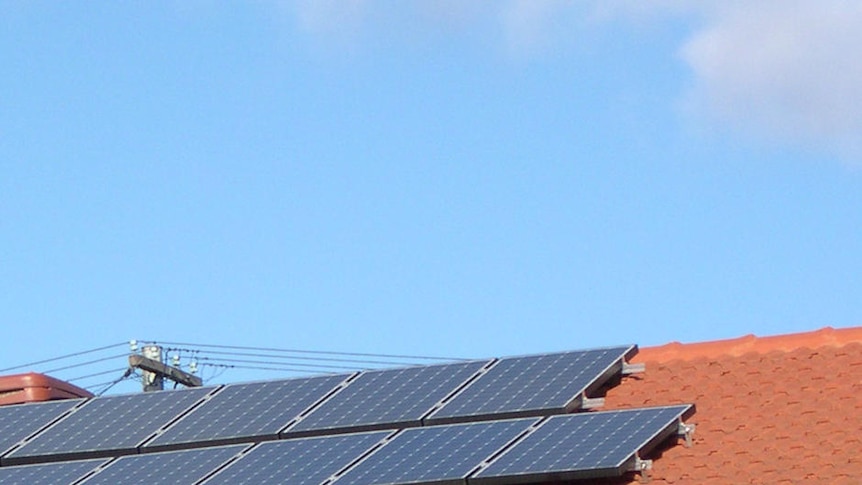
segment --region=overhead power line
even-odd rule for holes
[[[163,363],[193,374],[200,368],[200,377],[213,373],[205,381],[212,384],[214,379],[228,370],[271,371],[280,378],[300,376],[346,374],[358,371],[398,367],[433,364],[439,361],[465,361],[469,359],[435,356],[292,349],[268,347],[131,340],[49,358],[1,369],[0,374],[21,369],[43,373],[74,384],[97,394],[106,392],[124,381],[141,377],[136,373],[129,375],[126,361],[129,354],[140,354],[148,346],[160,347]],[[122,354],[118,349],[124,347]]]
[[[114,355],[84,362],[82,362],[61,367],[44,371],[44,373],[50,373],[84,366],[96,363],[105,361],[112,360],[124,357],[128,355],[126,352],[122,354]]]
[[[343,372],[346,371],[357,370],[353,367],[319,364],[291,363],[255,360],[243,359],[218,358],[214,358],[203,356],[195,358],[200,361],[213,362],[224,362],[258,364],[273,366],[296,366],[312,368],[320,368],[337,369]]]
[[[159,342],[154,341],[146,343],[167,346],[185,346],[207,348],[214,348],[257,351],[326,355],[352,356],[394,359],[430,360],[445,361],[465,361],[471,359],[446,357],[388,354],[366,353],[362,353],[331,351],[323,351],[257,347],[208,344],[182,343],[172,342]]]
[[[255,366],[246,365],[226,364],[205,362],[200,364],[201,368],[206,366],[227,369],[265,370],[283,372],[299,372],[306,373],[310,372],[314,374],[328,374],[332,375],[339,374],[338,372],[303,369],[297,369],[286,367],[277,367]]]
[[[123,372],[127,370],[127,366],[123,368],[109,370],[90,374],[68,379],[64,379],[68,382],[72,382],[82,380],[93,377],[110,374],[115,374]]]
[[[285,359],[295,360],[316,361],[367,364],[394,365],[405,365],[403,366],[415,365],[415,362],[389,361],[361,359],[350,359],[319,357],[314,357],[299,355],[295,356],[289,355],[266,354],[241,352],[229,352],[210,350],[204,351],[208,355],[221,355]],[[186,348],[175,348],[169,347],[164,350],[169,353],[176,352],[198,353],[202,351]],[[354,368],[352,365],[347,368]]]
[[[121,343],[109,345],[101,347],[74,353],[52,358],[11,367],[3,369],[0,369],[0,373],[25,368],[31,367],[47,363],[65,359],[97,352],[120,346],[128,346],[128,342],[121,342]]]

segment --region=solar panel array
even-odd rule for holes
[[[554,416],[545,421],[534,432],[503,454],[488,467],[477,474],[477,478],[484,479],[507,477],[530,477],[531,481],[543,481],[551,478],[570,479],[620,475],[627,462],[633,458],[636,452],[662,433],[675,429],[679,419],[692,408],[688,405]],[[484,480],[473,480],[474,484]]]
[[[108,461],[104,459],[93,460],[35,464],[29,465],[6,467],[0,467],[0,483],[5,484],[53,484],[74,483]]]
[[[15,445],[49,424],[85,400],[79,399],[39,403],[31,403],[0,407],[0,454],[5,454]]]
[[[498,484],[537,483],[617,476],[630,470],[640,455],[679,430],[679,423],[695,411],[690,405],[607,412],[580,412],[579,401],[621,373],[624,362],[636,352],[635,346],[436,365],[307,378],[0,407],[0,483],[174,483],[178,484],[277,483],[320,485]]]
[[[455,391],[490,361],[470,362],[365,372],[348,386],[287,431],[291,435],[303,434],[303,432],[322,433],[343,430],[365,430],[377,427],[391,427],[418,426],[424,416],[432,410],[433,406]]]
[[[192,406],[213,390],[212,388],[195,388],[175,391],[99,397],[91,399],[51,427],[49,432],[43,432],[4,458],[11,462],[25,462],[34,457],[79,457],[88,452],[111,452],[132,451],[146,439]]]
[[[628,354],[633,353],[634,348],[630,346],[579,352],[568,352],[503,359],[499,361],[487,372],[430,417],[429,423],[493,416],[543,415],[570,411],[581,395],[596,382],[598,377],[611,370]]]
[[[203,479],[232,458],[237,457],[242,450],[246,449],[249,445],[240,444],[229,446],[204,448],[167,452],[133,455],[121,457],[84,481],[85,485],[104,485],[131,484],[150,485],[159,483],[182,484],[193,484]]]
[[[386,431],[294,439],[262,443],[242,458],[226,468],[206,482],[209,485],[221,484],[230,485],[240,483],[288,483],[294,485],[318,485],[369,450],[392,432]]]
[[[337,485],[356,485],[430,483],[463,479],[484,460],[526,431],[537,419],[526,418],[518,420],[490,421],[485,422],[407,429],[337,480]]]
[[[346,378],[342,375],[234,385],[228,385],[204,403],[145,446],[153,448],[166,445],[224,440],[228,441],[252,437],[277,437],[278,433],[304,411],[336,389]]]

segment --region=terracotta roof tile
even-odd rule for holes
[[[764,483],[860,483],[862,436],[862,327],[846,329],[827,328],[807,333],[761,338],[749,336],[723,341],[689,344],[674,343],[658,347],[643,349],[633,361],[646,363],[647,372],[627,379],[606,394],[606,409],[613,409],[694,402],[698,412],[689,420],[697,426],[693,448],[678,446],[663,450],[653,469],[653,483]]]

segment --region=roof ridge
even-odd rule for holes
[[[750,334],[740,337],[729,339],[684,344],[676,341],[661,346],[641,348],[636,360],[643,361],[665,362],[675,360],[691,360],[697,358],[712,358],[722,356],[732,356],[737,357],[751,352],[763,354],[773,351],[790,352],[801,348],[838,347],[853,343],[862,343],[862,327],[853,327],[837,329],[827,326],[815,331],[760,337]]]

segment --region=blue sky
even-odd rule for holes
[[[0,4],[0,313],[7,337],[0,368],[134,338],[334,351],[480,357],[635,343],[647,345],[853,326],[862,323],[862,71],[857,60],[862,9],[853,2],[603,2],[419,0],[413,1],[65,3],[7,2]]]

